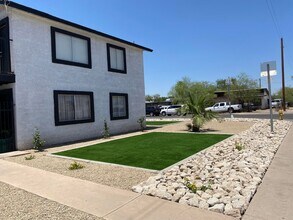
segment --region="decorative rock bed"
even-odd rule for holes
[[[235,135],[213,146],[198,153],[187,160],[174,166],[167,170],[161,172],[138,185],[133,187],[133,191],[144,194],[158,197],[164,199],[218,212],[238,218],[244,213],[248,206],[276,152],[292,123],[287,121],[274,121],[274,133],[270,133],[270,127],[269,120],[232,119],[227,120],[250,121],[256,122],[251,128],[237,135]]]

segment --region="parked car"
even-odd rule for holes
[[[160,115],[161,114],[163,116],[170,115],[168,116],[173,115],[179,115],[177,116],[181,115],[180,111],[178,110],[183,106],[179,105],[172,105],[161,109]]]
[[[150,106],[152,107],[146,107],[146,115],[155,116],[159,116],[160,115],[160,111],[161,111],[159,107],[155,106]]]
[[[276,99],[272,100],[272,108],[279,107],[282,105],[282,99]]]
[[[242,111],[246,112],[250,112],[255,111],[260,108],[253,103],[243,103],[242,107]]]
[[[242,110],[242,105],[240,104],[234,104],[230,106],[228,102],[220,102],[215,104],[211,107],[209,107],[205,108],[206,111],[219,112],[231,112],[231,113],[235,111],[239,111]]]
[[[277,108],[275,107],[279,108],[282,107],[282,103],[283,103],[282,99],[276,99],[272,100],[272,108]],[[288,106],[288,102],[286,102],[286,109]]]

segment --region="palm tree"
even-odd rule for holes
[[[190,127],[190,129],[194,132],[199,132],[201,127],[208,121],[209,121],[215,118],[217,119],[218,118],[218,114],[214,112],[204,110],[206,106],[207,108],[207,103],[208,101],[204,95],[192,95],[189,91],[188,93],[188,97],[187,101],[182,109],[181,108],[182,113],[187,113],[192,114],[192,123]]]

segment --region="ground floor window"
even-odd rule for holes
[[[55,125],[61,125],[74,124],[81,123],[94,122],[94,109],[93,92],[67,91],[54,91],[55,119]]]
[[[111,120],[126,119],[130,118],[129,117],[128,108],[128,94],[122,93],[110,93],[110,114]]]

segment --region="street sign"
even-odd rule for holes
[[[269,63],[270,75],[271,76],[277,75],[276,66],[276,61],[271,61],[267,62],[261,63],[261,77],[267,77],[268,73],[267,72],[267,66]]]

